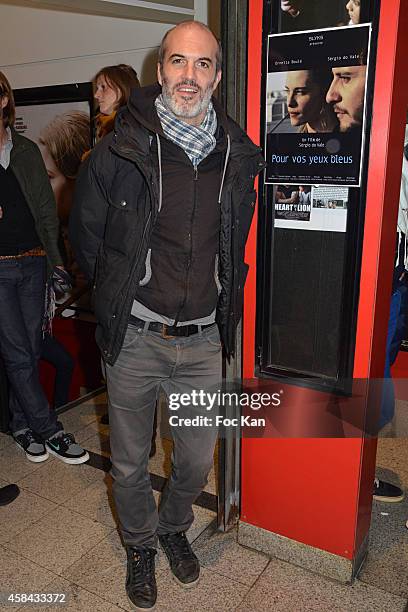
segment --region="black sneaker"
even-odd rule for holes
[[[74,436],[70,433],[66,433],[63,431],[59,431],[45,441],[46,446],[49,452],[59,459],[68,464],[81,464],[89,460],[89,456],[88,452],[76,443]]]
[[[187,539],[185,532],[172,533],[159,535],[159,542],[167,557],[175,580],[184,587],[188,588],[193,586],[199,581],[200,567],[199,562],[196,556],[192,550],[190,544]]]
[[[157,589],[155,573],[155,556],[158,552],[154,549],[150,548],[132,547],[126,547],[127,559],[126,593],[131,603],[139,610],[152,610],[155,605],[157,597]]]
[[[48,459],[49,455],[43,441],[30,429],[25,429],[14,433],[13,436],[15,442],[19,449],[23,451],[27,459],[32,462],[42,462]]]
[[[381,480],[375,477],[374,484],[373,499],[384,502],[392,503],[401,502],[404,498],[404,494],[401,488]]]

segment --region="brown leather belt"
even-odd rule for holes
[[[0,255],[0,260],[4,260],[17,259],[24,257],[33,256],[44,256],[46,255],[45,250],[41,247],[36,247],[32,249],[31,250],[20,253],[13,255]]]

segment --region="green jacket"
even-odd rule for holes
[[[37,233],[46,252],[50,269],[58,265],[64,265],[58,244],[59,238],[59,226],[56,203],[44,163],[38,147],[35,143],[19,134],[12,128],[12,137],[13,145],[10,158],[10,166],[21,188],[34,219]]]

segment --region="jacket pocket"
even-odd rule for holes
[[[128,245],[132,243],[138,219],[138,213],[136,209],[131,207],[125,199],[116,199],[110,201],[105,231],[104,242],[107,247],[116,251],[127,256]]]
[[[209,345],[215,348],[220,349],[221,349],[222,345],[218,328],[218,327],[215,323],[215,325],[203,331],[202,335],[203,339],[207,341]]]
[[[138,345],[141,340],[143,330],[138,328],[133,325],[128,325],[126,331],[124,340],[122,346],[122,351],[132,348],[133,349]]]

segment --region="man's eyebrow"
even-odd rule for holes
[[[179,53],[174,53],[168,57],[170,58],[168,59],[180,58],[187,59],[187,56],[184,55]],[[200,57],[195,61],[206,61],[212,64],[213,62],[213,60],[211,58],[207,57]]]

